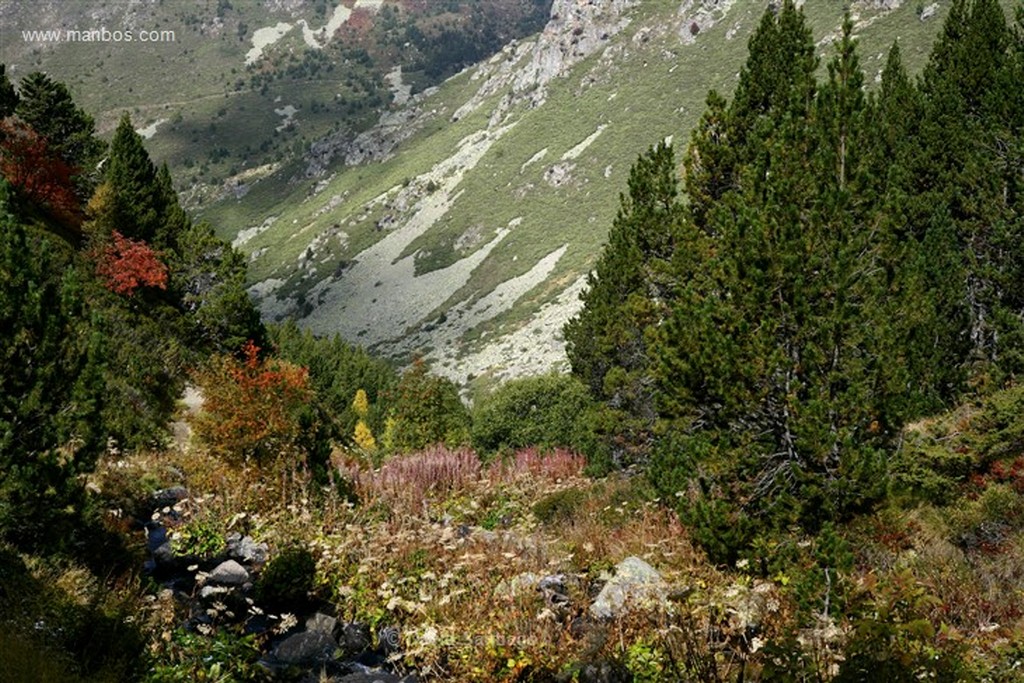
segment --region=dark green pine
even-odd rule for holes
[[[0,63],[0,118],[5,118],[11,115],[15,112],[19,101],[19,97],[6,72],[6,65]]]
[[[106,177],[113,191],[116,229],[125,236],[153,243],[162,230],[161,218],[162,192],[157,180],[157,172],[144,146],[141,136],[135,131],[129,115],[125,112],[119,123],[111,143]]]
[[[18,116],[46,140],[50,148],[70,165],[88,173],[99,160],[106,146],[95,135],[95,126],[92,117],[76,106],[65,84],[54,81],[43,73],[33,72],[21,80],[19,98],[15,111]]]
[[[624,194],[605,249],[589,279],[589,289],[581,296],[585,308],[565,326],[566,349],[573,371],[587,384],[593,396],[609,408],[605,430],[613,459],[620,464],[643,458],[655,415],[653,389],[647,338],[651,328],[658,324],[664,313],[664,302],[673,286],[669,266],[675,248],[682,209],[678,201],[678,180],[672,148],[662,143],[641,156],[631,170],[628,195]]]

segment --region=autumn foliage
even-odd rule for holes
[[[79,204],[74,191],[72,180],[76,170],[50,150],[46,140],[19,119],[9,117],[0,121],[0,172],[23,197],[49,211],[64,222],[76,224],[80,221]]]
[[[97,274],[109,290],[123,296],[131,296],[139,288],[145,286],[166,289],[168,280],[168,271],[154,250],[144,242],[128,239],[115,230],[112,234],[112,241],[102,248],[97,258]]]
[[[306,369],[275,358],[260,359],[260,348],[250,341],[243,347],[241,359],[231,356],[218,356],[197,378],[204,396],[203,411],[192,421],[196,433],[213,454],[232,460],[269,462],[296,449],[303,426],[303,413],[314,397]]]

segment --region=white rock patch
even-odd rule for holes
[[[159,126],[167,121],[167,119],[159,119],[145,128],[135,130],[139,135],[145,139],[150,139],[155,135]]]
[[[258,29],[253,33],[252,40],[253,47],[247,52],[245,60],[245,65],[250,65],[259,60],[263,53],[264,49],[276,43],[293,28],[291,24],[285,22],[281,22],[272,27],[266,27]]]
[[[282,122],[276,127],[276,131],[281,132],[294,122],[295,115],[298,111],[294,106],[289,104],[284,107],[280,108],[274,110],[274,113],[283,118]]]
[[[415,272],[415,254],[399,258],[407,246],[431,227],[445,213],[458,197],[454,192],[466,172],[475,166],[494,142],[513,127],[509,125],[493,131],[481,131],[463,139],[453,155],[439,163],[426,175],[440,188],[422,198],[413,206],[411,218],[373,245],[354,257],[354,264],[338,279],[326,278],[313,287],[306,298],[318,304],[302,323],[317,333],[339,333],[345,338],[368,345],[399,338],[407,329],[421,321],[468,281],[473,271],[508,233],[507,229],[498,230],[493,238],[477,251],[447,267],[417,276]]]
[[[525,172],[526,167],[543,159],[546,155],[548,151],[547,146],[536,153],[525,162],[522,164],[520,172]]]
[[[578,158],[601,134],[607,128],[607,124],[600,124],[594,132],[572,148],[565,152],[561,157],[562,161],[572,160]]]

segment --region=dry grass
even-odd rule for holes
[[[582,476],[582,459],[570,453],[524,450],[505,460],[484,465],[472,451],[437,447],[389,460],[377,469],[356,461],[339,463],[332,476],[351,485],[358,502],[316,485],[297,468],[233,468],[197,452],[163,455],[149,454],[99,468],[98,485],[107,488],[153,471],[164,474],[159,486],[182,482],[191,494],[179,507],[182,523],[250,533],[276,550],[298,540],[316,556],[318,591],[347,619],[400,627],[406,661],[427,681],[523,680],[562,670],[583,658],[613,658],[656,674],[641,681],[693,676],[733,681],[741,670],[754,681],[765,663],[759,649],[773,637],[781,641],[796,633],[811,659],[819,656],[832,673],[855,626],[850,615],[822,624],[805,622],[786,583],[713,567],[692,543],[677,516],[650,495],[642,478],[612,477],[597,481]],[[965,548],[957,539],[961,529],[970,529],[1008,508],[1009,487],[1003,494],[983,496],[955,511],[934,507],[879,512],[849,530],[859,558],[851,580],[868,605],[888,599],[883,586],[906,579],[933,598],[923,604],[930,622],[947,625],[934,644],[968,642],[979,662],[997,661],[1002,643],[1012,642],[1024,629],[1024,537],[1016,531],[997,547]],[[684,597],[655,612],[640,611],[601,627],[586,626],[586,609],[607,572],[628,555],[645,559]],[[571,598],[568,606],[555,605],[530,581],[561,573]],[[153,608],[153,633],[166,633],[174,621],[168,610]]]

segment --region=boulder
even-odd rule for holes
[[[356,656],[368,650],[372,647],[372,638],[371,631],[368,625],[357,622],[351,622],[342,625],[339,630],[338,641],[346,657]]]
[[[616,566],[614,576],[608,580],[590,607],[591,616],[602,619],[608,619],[620,616],[628,610],[629,606],[648,607],[666,603],[669,592],[669,586],[655,569],[645,561],[635,556],[626,558]]]
[[[152,551],[152,558],[156,569],[172,567],[177,564],[177,560],[170,542],[166,541]]]
[[[316,631],[328,634],[337,641],[341,632],[341,627],[338,621],[335,617],[319,612],[318,612],[306,619],[305,627],[307,631]]]
[[[158,490],[152,494],[151,502],[154,509],[158,510],[167,507],[171,507],[188,497],[188,490],[183,486],[174,486],[167,488]]]
[[[411,676],[401,677],[391,673],[385,672],[360,672],[347,675],[334,679],[335,683],[414,683],[417,679]]]
[[[269,550],[267,543],[257,543],[251,536],[242,536],[236,532],[228,535],[226,539],[226,549],[229,558],[251,565],[262,565],[268,560]]]
[[[249,581],[249,573],[243,566],[236,561],[229,559],[216,566],[208,575],[207,581],[211,583],[223,585],[242,585]]]
[[[272,652],[272,657],[276,663],[295,666],[310,665],[325,662],[333,658],[337,645],[333,638],[328,634],[318,631],[304,631],[289,636],[277,645]]]

